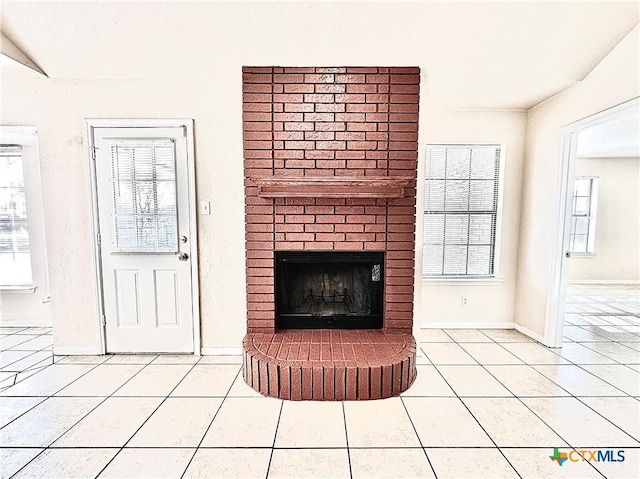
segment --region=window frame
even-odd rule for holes
[[[26,171],[26,160],[22,145],[18,144],[9,144],[1,143],[0,148],[0,158],[7,158],[7,164],[11,165],[13,159],[15,169],[20,171],[21,175],[17,184],[10,182],[5,193],[9,194],[9,213],[11,210],[11,203],[21,205],[19,209],[24,211],[24,224],[16,229],[15,220],[16,216],[14,207],[14,214],[8,213],[8,217],[12,217],[13,229],[9,223],[8,237],[13,245],[13,249],[7,252],[9,264],[13,264],[13,267],[9,266],[9,272],[17,272],[18,276],[28,276],[28,281],[17,283],[0,283],[0,290],[27,290],[34,287],[34,273],[32,257],[31,224],[27,198]],[[26,236],[22,238],[24,250],[16,245],[19,240],[21,230],[25,230]],[[18,261],[25,263],[16,269],[16,257],[24,257]],[[0,251],[0,256],[4,256],[5,252]],[[14,279],[11,274],[7,279]]]
[[[43,295],[42,302],[47,303],[51,301],[51,296],[44,216],[44,211],[40,165],[40,154],[37,128],[33,126],[0,126],[0,144],[21,146],[22,150],[23,174],[28,224],[32,283],[30,285],[12,286],[8,285],[0,286],[0,294],[13,293],[35,293],[36,289],[40,289]]]
[[[421,267],[423,268],[421,276],[423,282],[431,282],[443,284],[449,283],[454,284],[464,283],[469,284],[478,284],[501,283],[504,281],[500,275],[500,270],[502,226],[502,219],[504,192],[504,177],[506,150],[505,144],[499,143],[428,143],[425,148],[424,183],[423,181],[424,191],[422,207],[423,225],[423,231],[427,215],[425,205],[426,200],[429,162],[429,149],[435,147],[479,148],[484,147],[497,148],[499,152],[497,186],[497,199],[495,229],[493,248],[493,270],[492,274],[484,275],[474,275],[470,274],[458,275],[426,275],[424,271],[424,256]],[[423,252],[425,245],[425,239],[423,235],[422,244]]]
[[[597,220],[598,195],[599,183],[599,176],[585,176],[581,175],[574,178],[574,182],[571,209],[569,231],[569,241],[568,250],[573,257],[595,257],[595,244]],[[577,180],[590,180],[589,205],[589,214],[585,215],[575,215],[576,190]],[[573,237],[576,236],[574,228],[573,218],[582,218],[587,218],[588,222],[588,227],[586,251],[573,251],[574,244]]]

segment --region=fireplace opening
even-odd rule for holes
[[[384,252],[275,252],[275,263],[276,328],[281,329],[312,329],[323,328],[346,329],[382,329],[383,320]]]

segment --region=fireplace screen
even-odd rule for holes
[[[302,328],[330,328],[353,329],[381,328],[384,278],[384,254],[377,252],[276,252],[275,258],[276,264],[276,324],[279,329]]]

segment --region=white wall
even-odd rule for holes
[[[53,80],[24,75],[3,78],[2,99],[2,120],[4,124],[33,124],[39,129],[53,301],[52,305],[56,349],[66,351],[91,352],[100,349],[92,249],[89,165],[86,153],[84,120],[88,118],[195,118],[197,201],[211,200],[212,215],[198,217],[202,348],[239,348],[246,329],[244,251],[243,175],[241,130],[241,65],[221,69],[214,83],[225,88],[212,88],[212,81],[202,80],[185,81],[175,80],[132,81],[118,80]],[[428,142],[459,142],[502,143],[506,145],[506,179],[500,277],[504,280],[487,286],[458,286],[428,285],[417,290],[417,298],[424,293],[424,302],[416,305],[416,326],[422,321],[453,322],[512,323],[516,267],[517,238],[525,114],[521,112],[439,110],[426,108],[421,115],[420,164],[424,164],[424,145]],[[458,306],[461,293],[470,297],[470,305],[463,310]]]
[[[598,176],[598,194],[595,235],[595,256],[573,256],[569,261],[569,282],[594,281],[604,280],[608,282],[621,281],[638,281],[640,277],[639,261],[640,249],[640,158],[577,158],[575,176]]]
[[[519,325],[539,335],[544,335],[550,280],[555,241],[558,235],[560,192],[561,155],[560,150],[560,130],[563,126],[634,98],[640,95],[640,29],[637,25],[591,72],[583,81],[529,111],[526,144],[526,159],[524,175],[516,308],[516,318]]]
[[[208,76],[191,79],[119,80],[71,80],[36,78],[30,73],[3,76],[0,93],[1,121],[3,125],[35,125],[40,133],[46,223],[50,261],[55,349],[82,352],[99,351],[99,335],[92,247],[89,166],[86,154],[84,119],[91,118],[194,118],[195,127],[197,201],[211,200],[212,215],[198,217],[202,335],[202,346],[239,348],[246,329],[244,265],[244,235],[241,103],[241,64],[318,64],[385,65],[414,64],[428,72],[428,65],[406,61],[416,57],[392,47],[379,51],[350,42],[350,49],[295,50],[277,38],[250,53],[242,41],[235,36],[233,45],[221,45],[218,51],[225,52]],[[554,220],[550,217],[557,200],[557,131],[562,125],[638,94],[638,31],[637,27],[591,74],[586,81],[531,112],[522,235],[523,243],[520,249],[518,320],[539,333],[543,328],[547,273]],[[466,311],[454,310],[461,288],[425,290],[425,308],[419,299],[416,322],[432,320],[428,313],[433,310],[446,321],[512,321],[519,205],[519,172],[525,121],[522,113],[430,111],[426,83],[422,87],[419,161],[423,165],[425,142],[506,142],[507,154],[508,186],[505,190],[505,209],[501,274],[506,281],[495,286],[465,287],[471,302]]]
[[[499,272],[495,280],[483,281],[469,281],[421,280],[421,274],[417,274],[418,302],[415,320],[424,327],[479,327],[513,327],[515,294],[517,271],[518,236],[520,219],[520,196],[524,158],[524,141],[526,129],[526,111],[458,110],[430,109],[427,102],[420,126],[421,148],[419,159],[420,179],[424,178],[425,158],[424,149],[426,144],[474,144],[504,144],[504,184]],[[422,264],[422,242],[423,216],[420,212],[424,202],[424,182],[420,181],[418,192],[417,239],[416,265],[419,272]],[[463,295],[468,298],[468,305],[463,307],[461,301]]]
[[[195,118],[195,130],[197,201],[211,200],[211,216],[198,216],[201,315],[202,321],[202,347],[240,347],[246,328],[244,265],[244,246],[243,159],[241,132],[241,66],[219,71],[214,84],[212,80],[201,81],[52,80],[23,75],[13,78],[3,77],[1,95],[2,123],[6,125],[34,124],[40,133],[40,142],[46,223],[49,247],[55,348],[69,352],[97,352],[100,344],[92,247],[89,163],[87,157],[84,120],[88,118]]]

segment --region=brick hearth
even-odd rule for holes
[[[290,331],[274,334],[252,333],[244,338],[244,379],[252,388],[266,396],[296,400],[346,400],[377,399],[399,395],[413,383],[416,373],[415,363],[416,343],[410,334],[386,334],[379,330],[304,330]]]
[[[315,68],[245,67],[243,71],[243,125],[245,184],[247,304],[247,332],[245,358],[260,350],[250,346],[259,333],[276,337],[274,282],[274,251],[385,251],[383,327],[377,334],[390,336],[389,342],[408,344],[412,342],[415,239],[415,211],[419,86],[419,69],[411,67],[386,68],[366,67]],[[403,387],[408,387],[415,374],[409,373]],[[260,342],[277,340],[260,336]],[[252,369],[250,364],[245,364],[245,371]]]

